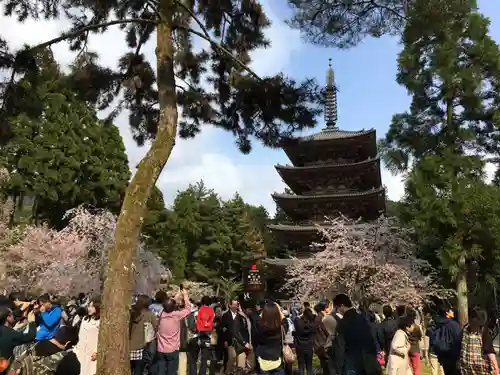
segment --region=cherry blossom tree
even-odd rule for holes
[[[29,225],[23,228],[19,241],[7,248],[4,254],[7,269],[8,281],[11,288],[35,292],[52,292],[65,295],[75,294],[81,292],[96,293],[100,290],[102,261],[100,252],[108,246],[114,232],[114,217],[106,211],[97,211],[93,214],[86,208],[80,207],[67,213],[68,225],[59,232],[44,225]]]
[[[115,217],[106,210],[94,210],[81,206],[67,212],[65,218],[69,222],[62,230],[57,231],[44,225],[32,225],[10,228],[8,224],[12,208],[9,200],[0,203],[0,249],[2,261],[0,265],[0,286],[7,289],[29,291],[34,293],[51,292],[63,295],[73,295],[80,292],[89,293],[99,293],[104,279],[103,271],[106,265],[108,249],[112,246],[116,224]],[[138,250],[139,256],[135,266],[136,280],[136,294],[150,294],[159,287],[161,281],[167,273],[159,258],[141,246]]]
[[[330,220],[327,227],[319,228],[325,241],[311,245],[315,255],[305,259],[296,259],[287,269],[288,276],[284,289],[295,294],[298,299],[308,299],[334,295],[337,291],[347,293],[354,300],[367,304],[374,302],[385,303],[406,302],[421,303],[430,294],[434,295],[444,292],[435,282],[435,275],[429,264],[415,257],[412,243],[409,239],[408,232],[400,227],[395,219],[381,216],[375,223],[362,223],[342,217]]]
[[[207,283],[190,281],[184,281],[182,284],[184,289],[186,290],[190,297],[196,301],[198,301],[204,296],[213,296],[215,293],[213,286]],[[180,290],[180,285],[171,284],[168,288],[168,292],[173,295],[177,295]]]
[[[138,260],[136,266],[136,274],[135,285],[133,291],[135,295],[143,294],[150,295],[159,288],[162,283],[171,279],[170,271],[166,269],[161,260],[157,255],[145,249],[141,244],[138,250],[139,253],[137,258]]]

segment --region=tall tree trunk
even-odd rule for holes
[[[468,322],[468,295],[467,272],[466,262],[464,256],[462,256],[459,261],[459,271],[456,278],[457,305],[458,321],[463,328]]]
[[[157,133],[149,151],[139,164],[135,175],[127,188],[120,215],[117,222],[114,247],[110,250],[104,286],[103,310],[101,316],[97,370],[97,375],[130,375],[129,354],[129,338],[130,310],[134,277],[134,263],[136,259],[138,240],[147,202],[153,187],[168,159],[174,146],[177,127],[177,113],[173,57],[174,53],[172,38],[172,0],[160,0],[159,10],[162,20],[157,29],[157,45],[156,50],[160,114]]]

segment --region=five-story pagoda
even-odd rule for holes
[[[360,218],[364,221],[374,220],[385,212],[385,190],[381,183],[380,160],[377,154],[376,133],[374,129],[354,131],[340,130],[337,126],[337,100],[334,75],[330,60],[327,79],[325,113],[326,127],[318,133],[285,141],[281,146],[293,165],[277,165],[276,169],[293,194],[271,194],[274,200],[281,210],[290,218],[290,222],[269,226],[277,238],[298,258],[306,257],[312,252],[310,244],[320,239],[317,227],[327,225],[325,218],[338,216],[339,214],[356,219]],[[289,264],[291,260],[279,259],[267,259],[267,264],[284,265]]]

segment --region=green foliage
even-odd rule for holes
[[[265,209],[247,204],[238,194],[228,201],[222,200],[201,182],[178,193],[170,210],[166,208],[160,191],[156,187],[148,203],[148,213],[145,217],[142,232],[147,246],[158,254],[170,269],[175,279],[181,281],[185,279],[218,284],[222,277],[235,281],[241,280],[243,271],[253,260],[262,260],[266,255],[266,251],[272,244],[271,235],[266,226],[271,222]]]
[[[358,44],[366,37],[379,37],[385,34],[395,34],[401,31],[405,20],[405,8],[412,2],[407,0],[384,0],[376,1],[353,0],[349,1],[343,0],[287,0],[294,11],[293,17],[289,21],[290,26],[301,30],[308,41],[315,44],[345,48],[353,47]]]
[[[392,200],[387,199],[386,202],[386,215],[387,217],[391,217],[400,218],[401,207],[402,203],[400,202],[390,201]]]
[[[158,91],[167,92],[175,97],[182,110],[182,119],[179,124],[179,135],[184,138],[193,137],[201,131],[201,125],[209,124],[232,133],[240,150],[246,153],[251,149],[251,137],[267,146],[276,147],[281,139],[299,130],[316,126],[315,118],[322,110],[315,105],[323,98],[317,85],[311,80],[298,83],[282,75],[261,78],[249,69],[250,53],[256,49],[270,46],[264,31],[271,25],[257,1],[226,0],[217,2],[169,0],[154,2],[142,0],[131,2],[91,0],[83,4],[77,0],[36,1],[29,3],[18,0],[8,0],[4,2],[6,16],[16,16],[21,20],[43,16],[47,19],[58,19],[62,8],[73,26],[62,37],[43,43],[44,47],[63,41],[69,41],[71,50],[81,52],[65,84],[82,100],[96,105],[100,110],[115,104],[114,99],[123,95],[120,105],[111,112],[111,117],[116,116],[123,108],[130,111],[129,121],[135,139],[140,145],[155,136],[160,113]],[[119,59],[117,70],[101,67],[97,55],[85,49],[89,34],[103,32],[109,27],[121,27],[130,50]],[[31,46],[17,52],[9,51],[7,41],[0,41],[0,69],[14,70],[22,76],[28,77],[33,85],[38,84],[38,63],[33,55],[39,47]],[[166,40],[172,38],[174,42],[173,71],[157,77],[153,68],[140,50],[161,26],[160,35]],[[20,104],[30,97],[30,92],[8,80],[4,85],[2,113],[11,116],[27,111]],[[205,41],[204,49],[200,51],[194,48],[194,38]],[[9,124],[5,121],[1,127],[6,135],[10,132]],[[36,117],[42,113],[37,108],[29,109],[29,113]],[[168,58],[160,62],[166,66],[171,63]]]
[[[476,274],[475,280],[491,285],[499,281],[500,249],[500,188],[486,184],[479,179],[473,180],[465,176],[458,179],[452,177],[449,173],[435,174],[436,164],[445,165],[450,162],[447,158],[428,157],[412,171],[407,184],[407,198],[402,210],[407,220],[416,230],[415,234],[419,241],[421,255],[442,268],[449,276],[454,277],[461,271],[460,266],[461,260],[465,261],[466,269]]]
[[[409,112],[394,115],[389,131],[380,145],[386,164],[394,171],[406,171],[410,164],[430,155],[442,155],[448,147],[460,155],[483,152],[496,153],[500,152],[497,131],[500,121],[499,113],[500,97],[500,54],[498,46],[488,34],[489,20],[477,12],[472,1],[455,0],[444,3],[440,0],[417,1],[408,16],[408,20],[402,40],[404,48],[398,58],[399,70],[397,81],[404,86],[413,97]]]
[[[99,208],[105,208],[118,214],[123,196],[130,174],[126,153],[119,131],[113,124],[98,120],[94,109],[88,105],[79,101],[70,93],[53,92],[47,87],[42,91],[38,91],[38,97],[43,106],[43,116],[36,120],[24,114],[11,118],[11,138],[0,151],[6,157],[6,164],[11,176],[9,193],[16,198],[18,209],[21,209],[26,196],[33,200],[32,219],[47,221],[53,225],[61,226],[64,212],[83,203]]]
[[[148,201],[147,210],[142,228],[142,237],[148,249],[160,256],[164,263],[170,270],[174,280],[182,280],[184,279],[187,256],[186,246],[178,230],[178,220],[176,214],[172,211],[167,209],[161,191],[155,187]]]
[[[232,279],[228,279],[224,277],[217,280],[217,286],[218,294],[224,298],[226,302],[229,302],[236,298],[238,298],[238,294],[243,291],[243,283]]]
[[[500,118],[500,53],[497,45],[488,34],[489,21],[478,12],[475,1],[451,0],[414,1],[407,15],[407,21],[402,39],[403,49],[398,58],[398,82],[406,87],[412,99],[409,111],[394,115],[389,131],[379,145],[386,163],[394,172],[405,173],[407,177],[405,198],[398,208],[401,219],[413,227],[419,255],[436,267],[441,267],[444,281],[449,282],[450,278],[465,281],[467,275],[477,274],[476,282],[492,284],[498,281],[499,242],[500,194],[498,188],[484,183],[484,154],[489,153],[498,154],[500,147],[497,131]],[[466,301],[462,299],[461,310]]]

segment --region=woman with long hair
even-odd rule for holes
[[[294,337],[296,348],[299,370],[299,374],[302,375],[313,375],[313,369],[312,365],[313,359],[313,348],[314,334],[316,329],[315,316],[310,308],[306,308],[303,313],[295,322],[295,326]]]
[[[90,302],[87,311],[87,315],[82,319],[79,330],[79,339],[77,344],[74,348],[74,351],[81,365],[81,375],[96,375],[96,368],[97,350],[100,319],[101,301],[99,297],[93,297]]]
[[[284,375],[283,348],[283,342],[282,315],[279,306],[273,302],[269,302],[264,305],[257,327],[258,336],[256,340],[257,347],[255,349],[259,369],[261,374]]]
[[[130,327],[130,360],[132,375],[143,375],[144,369],[151,356],[145,357],[145,354],[150,354],[149,351],[144,352],[147,345],[154,341],[157,322],[156,316],[154,312],[149,311],[149,307],[151,303],[150,297],[146,295],[139,295],[135,303],[132,307]]]

